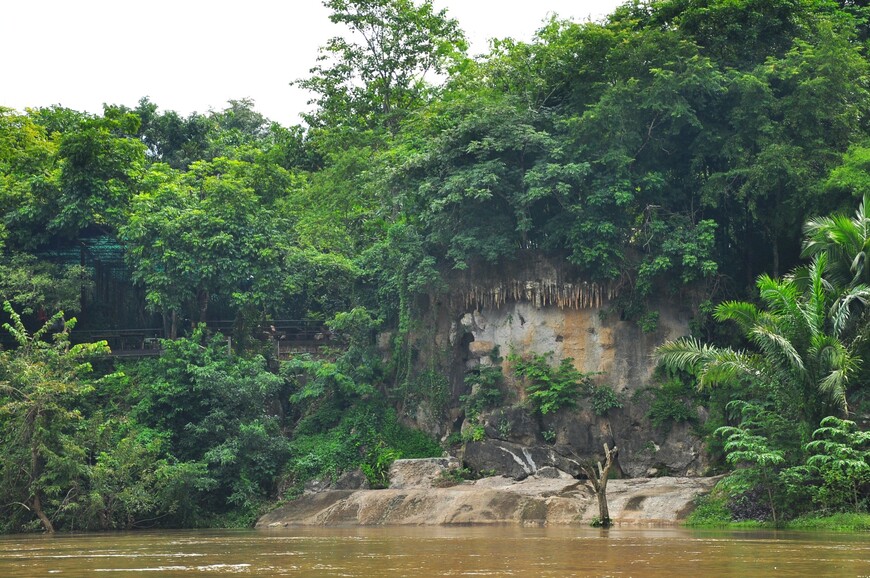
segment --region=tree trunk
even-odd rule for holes
[[[767,483],[767,490],[774,526],[778,524],[775,506],[770,485],[771,484]]]
[[[34,481],[38,479],[41,473],[42,467],[42,460],[38,450],[38,446],[32,436],[30,440],[31,446],[30,450],[31,452],[30,477],[31,477],[30,488],[32,492],[31,508],[40,520],[46,532],[51,533],[55,532],[52,522],[45,513],[42,507],[39,489],[33,487]]]
[[[606,442],[604,445],[605,462],[603,466],[601,461],[594,462],[591,460],[587,461],[580,466],[589,479],[592,485],[597,497],[599,509],[598,525],[605,528],[610,527],[612,522],[609,515],[609,509],[607,501],[606,490],[609,472],[613,464],[613,458],[617,455],[618,447],[610,448]]]
[[[178,316],[177,311],[173,310],[171,313],[171,317],[169,335],[169,339],[173,340],[177,338],[178,326]]]
[[[599,509],[599,519],[601,522],[602,527],[610,527],[611,522],[606,494],[606,486],[600,486],[596,493]]]
[[[34,512],[38,517],[47,533],[56,533],[52,523],[43,510],[38,489],[34,493],[31,505]]]
[[[780,257],[777,239],[772,237],[771,241],[773,254],[773,274],[774,278],[779,278],[780,261]]]
[[[207,311],[209,303],[209,292],[205,289],[201,289],[199,292],[198,297],[200,317],[199,319],[200,323],[205,323],[207,318]]]

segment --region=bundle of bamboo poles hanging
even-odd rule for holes
[[[560,282],[553,280],[511,280],[507,281],[480,283],[474,283],[454,288],[452,298],[455,304],[461,304],[466,311],[472,308],[481,309],[496,309],[510,302],[528,302],[537,307],[553,306],[561,308],[580,309],[599,308],[617,295],[613,285],[604,285],[592,282]]]
[[[478,262],[471,262],[466,269],[444,272],[449,288],[449,298],[451,305],[467,311],[471,309],[497,309],[509,302],[526,302],[538,307],[557,307],[565,309],[585,309],[600,308],[618,295],[620,285],[617,281],[600,283],[581,280],[582,272],[564,260],[544,255],[538,251],[529,250],[521,252],[509,261],[497,264]]]

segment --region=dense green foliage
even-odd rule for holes
[[[435,444],[402,426],[416,401],[442,412],[451,393],[447,376],[436,363],[420,363],[424,308],[445,296],[457,271],[539,258],[570,265],[582,280],[607,285],[618,295],[607,312],[656,331],[655,300],[671,298],[699,304],[694,336],[661,349],[671,374],[650,397],[649,418],[659,427],[698,420],[697,405],[709,406],[708,445],[738,470],[723,501],[735,517],[760,518],[811,511],[868,510],[866,414],[870,391],[867,377],[870,220],[870,75],[868,13],[862,3],[821,0],[665,0],[626,3],[601,22],[546,21],[530,43],[496,39],[487,55],[470,58],[458,23],[427,0],[324,0],[341,32],[327,43],[309,77],[295,81],[314,95],[303,126],[283,127],[261,116],[249,100],[230,101],[225,109],[183,117],[143,98],[135,108],[108,104],[100,115],[56,107],[18,111],[0,107],[0,290],[11,335],[0,352],[0,530],[246,523],[266,502],[296,495],[310,479],[336,478],[359,467],[376,487],[392,458],[438,454]],[[511,361],[536,412],[548,414],[587,398],[596,415],[619,409],[625,400],[570,366],[520,352]],[[79,331],[162,327],[163,353],[157,360],[86,362],[106,346],[82,343],[59,312],[80,317]],[[314,354],[275,355],[272,329],[282,318],[320,323],[328,344]],[[462,403],[472,418],[505,399],[498,368],[470,373]],[[375,347],[380,330],[390,343]]]
[[[624,407],[619,395],[608,385],[595,385],[592,380],[595,374],[585,374],[576,369],[572,358],[563,358],[557,367],[552,367],[550,360],[552,353],[545,355],[532,353],[528,356],[510,354],[507,359],[511,364],[514,375],[522,380],[527,399],[535,411],[542,415],[555,412],[563,408],[575,407],[581,398],[588,398],[592,409],[596,415],[605,416],[609,410]]]
[[[2,442],[8,450],[0,461],[0,490],[9,500],[3,507],[3,531],[33,529],[39,517],[45,528],[84,529],[249,524],[265,504],[279,497],[293,497],[309,479],[329,479],[359,467],[375,486],[384,484],[387,466],[396,458],[440,455],[440,447],[426,435],[400,424],[395,413],[378,400],[367,398],[372,386],[355,381],[365,376],[353,370],[352,362],[361,362],[361,369],[372,364],[355,358],[352,345],[333,362],[300,357],[284,362],[280,372],[271,371],[263,356],[234,354],[221,334],[208,337],[200,325],[190,337],[164,341],[161,357],[120,365],[114,373],[88,380],[92,365],[82,360],[109,352],[105,343],[69,345],[68,334],[73,322],[67,322],[50,344],[42,340],[55,320],[33,335],[26,333],[19,316],[6,306],[16,324],[8,327],[22,346],[0,354]]]
[[[665,429],[670,428],[674,423],[693,422],[697,420],[697,416],[695,396],[690,384],[678,377],[672,377],[665,380],[656,387],[652,387],[636,394],[639,398],[647,397],[651,398],[647,417],[656,428]]]
[[[513,354],[507,357],[512,364],[514,373],[524,380],[527,398],[537,412],[543,415],[568,407],[574,407],[579,397],[584,394],[591,394],[593,386],[589,376],[581,373],[573,366],[573,359],[567,358],[563,359],[556,368],[552,367],[549,359],[553,354],[543,355],[533,353],[526,358]]]
[[[729,388],[736,398],[725,406],[732,425],[721,425],[714,434],[723,437],[726,462],[735,468],[723,490],[731,497],[727,505],[732,519],[770,519],[776,525],[784,514],[791,517],[812,511],[813,507],[825,512],[866,512],[870,503],[870,437],[849,419],[848,392],[863,387],[861,368],[869,289],[862,283],[864,244],[855,242],[856,233],[870,225],[862,202],[854,220],[839,216],[809,221],[806,227],[805,253],[814,254],[812,262],[780,280],[763,275],[757,281],[762,308],[747,302],[727,301],[717,305],[714,316],[719,320],[737,322],[751,348],[745,351],[705,344],[686,337],[661,346],[658,351],[665,368],[689,371],[697,380],[698,389]]]

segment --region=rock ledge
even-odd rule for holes
[[[590,485],[554,468],[547,468],[520,481],[502,476],[487,478],[446,488],[432,487],[432,479],[443,469],[454,467],[455,462],[445,458],[430,461],[416,460],[411,465],[400,459],[395,468],[406,473],[396,484],[403,486],[380,490],[333,490],[306,495],[263,516],[257,523],[258,528],[298,526],[508,524],[517,525],[557,525],[588,524],[597,514],[597,503]],[[615,525],[672,526],[684,519],[692,511],[696,497],[711,490],[719,478],[659,478],[612,479],[608,485],[609,506]]]

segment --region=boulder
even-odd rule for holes
[[[466,466],[477,472],[484,473],[496,473],[517,480],[522,480],[535,473],[537,467],[526,447],[516,444],[499,440],[488,439],[481,441],[472,441],[465,444],[462,458]]]
[[[390,489],[422,489],[434,487],[434,482],[442,477],[444,473],[452,469],[458,469],[460,465],[459,461],[454,457],[443,457],[439,458],[411,459],[402,459],[394,461],[389,470]]]
[[[329,478],[315,479],[307,481],[304,486],[304,494],[309,495],[322,493],[337,490],[365,490],[370,489],[370,484],[364,473],[359,469],[354,469],[343,473],[335,480]]]
[[[325,492],[331,489],[332,481],[328,478],[324,479],[312,479],[305,482],[303,492],[307,495]]]
[[[551,479],[560,479],[565,473],[554,467],[546,466],[538,469],[536,476],[540,478]]]
[[[486,416],[485,425],[485,431],[488,438],[493,438],[531,447],[542,442],[539,424],[533,415],[526,409],[519,407],[503,407],[492,412]]]
[[[361,469],[355,469],[343,473],[332,485],[331,489],[336,490],[357,490],[370,489],[371,487],[368,479]]]
[[[579,463],[568,454],[562,454],[553,446],[538,445],[529,447],[500,440],[487,439],[479,442],[467,442],[462,457],[466,466],[477,472],[499,474],[518,481],[537,474],[543,469],[557,469],[575,477],[580,474]]]

